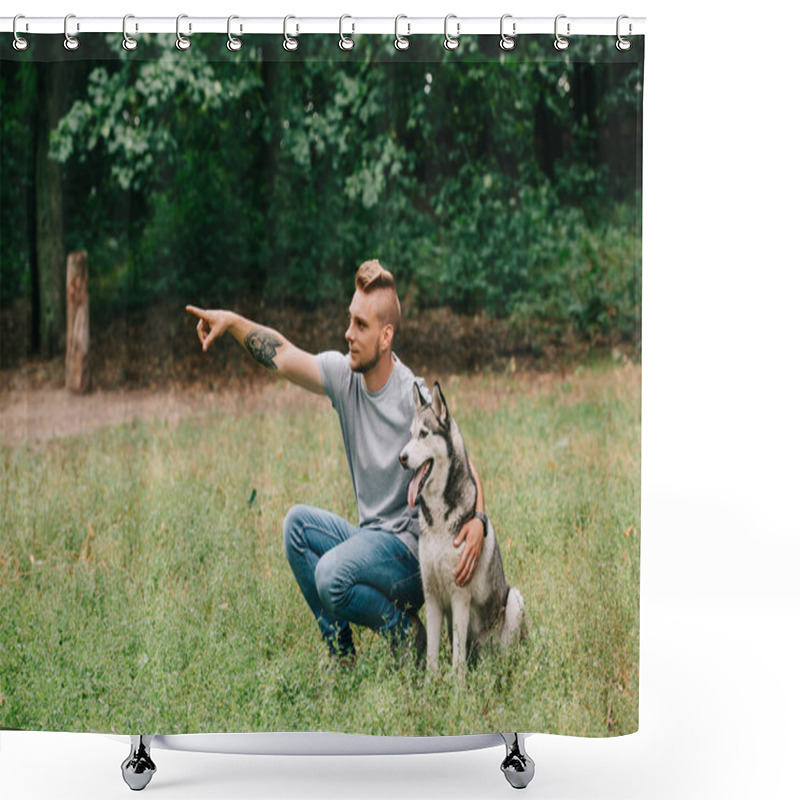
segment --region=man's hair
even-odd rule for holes
[[[379,292],[382,296],[378,306],[378,316],[382,325],[391,324],[396,335],[399,329],[401,317],[401,309],[395,286],[394,278],[391,272],[383,268],[377,259],[372,259],[361,264],[356,274],[355,283],[356,289],[368,294]]]

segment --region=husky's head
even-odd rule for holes
[[[451,435],[451,418],[440,385],[436,382],[433,390],[431,403],[425,403],[417,384],[414,384],[415,415],[411,427],[411,439],[400,455],[400,462],[403,467],[414,471],[414,476],[409,486],[408,495],[409,506],[414,507],[423,490],[430,483],[432,488],[436,482],[437,465],[443,468],[446,475],[450,448],[448,443]]]

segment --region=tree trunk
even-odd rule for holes
[[[43,357],[50,358],[64,349],[64,257],[61,166],[49,157],[49,134],[59,121],[64,104],[63,79],[63,65],[57,61],[37,63],[37,87],[40,99],[36,160],[36,245],[39,310],[39,343]]]
[[[70,391],[84,395],[90,391],[91,383],[89,364],[89,304],[88,281],[88,256],[86,251],[69,253],[67,264],[67,288],[66,377],[66,386]]]

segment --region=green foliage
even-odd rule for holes
[[[439,42],[415,41],[414,59],[397,54],[386,37],[360,37],[357,60],[338,51],[330,37],[305,37],[303,60],[289,58],[277,47],[250,61],[244,53],[219,55],[217,39],[199,36],[188,54],[176,53],[171,37],[143,37],[138,54],[121,56],[115,39],[104,59],[85,72],[83,90],[51,135],[51,156],[64,165],[68,245],[86,247],[103,292],[100,303],[114,298],[143,303],[168,294],[219,302],[243,292],[262,293],[269,299],[307,306],[345,299],[355,267],[365,258],[380,257],[423,307],[450,305],[457,310],[527,318],[535,330],[585,337],[636,336],[639,322],[639,133],[641,121],[641,63],[592,36],[562,56],[536,37],[527,37],[513,54],[499,56],[494,38],[472,36],[456,53],[444,55]],[[20,152],[13,143],[13,92],[3,89],[3,123],[4,170],[11,176]],[[4,298],[24,292],[20,262],[4,258]],[[12,81],[23,81],[28,64],[12,64]]]

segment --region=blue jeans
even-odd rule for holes
[[[424,603],[421,577],[418,559],[395,534],[373,529],[362,529],[329,512],[300,504],[291,508],[284,521],[284,549],[300,589],[317,621],[324,640],[333,655],[346,655],[354,652],[350,623],[367,626],[387,638],[403,639],[411,626],[411,614],[415,614]]]

